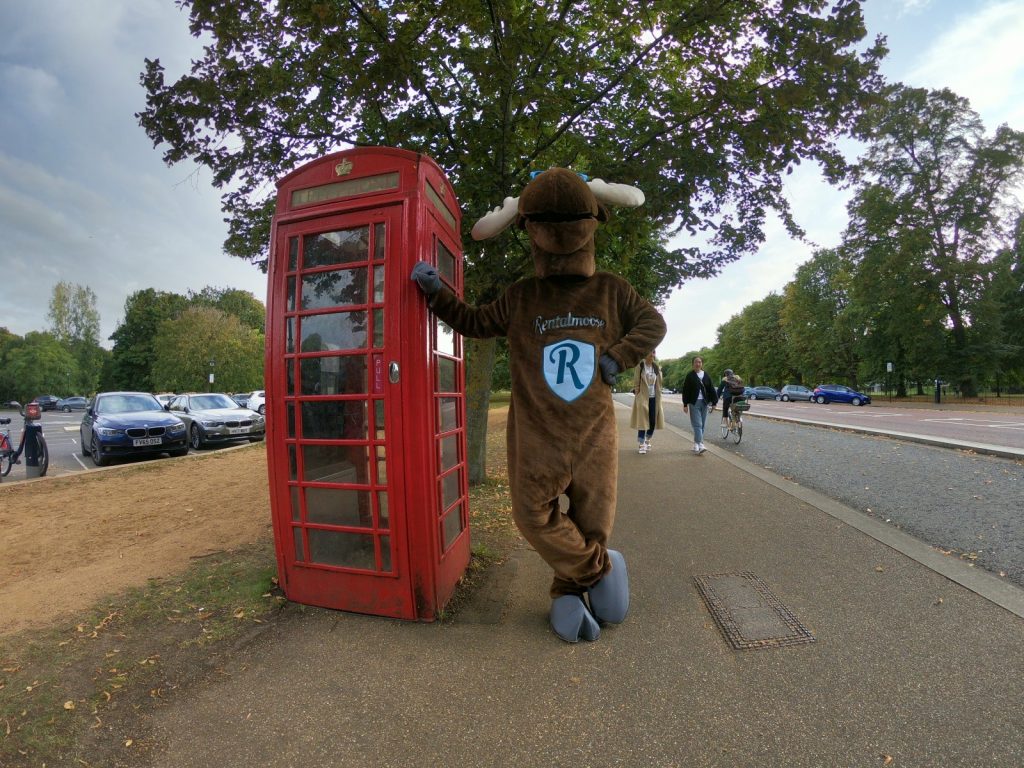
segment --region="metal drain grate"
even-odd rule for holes
[[[815,642],[815,637],[773,593],[764,581],[751,572],[695,576],[694,580],[713,617],[729,643],[738,650],[781,647]]]

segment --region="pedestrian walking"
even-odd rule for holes
[[[649,453],[655,429],[664,429],[664,415],[662,403],[662,373],[652,350],[636,368],[633,388],[634,400],[631,418],[631,426],[638,430],[638,453],[643,454]]]
[[[713,412],[718,400],[718,394],[710,377],[703,369],[703,357],[695,356],[692,361],[692,370],[684,377],[682,396],[684,412],[689,415],[694,437],[693,453],[700,455],[706,451],[703,441],[704,432],[708,413]]]

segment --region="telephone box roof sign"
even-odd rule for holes
[[[461,216],[453,193],[442,171],[431,158],[410,151],[387,147],[363,147],[331,154],[302,166],[278,181],[277,217],[316,210],[320,207],[365,198],[367,204],[378,205],[402,196],[403,192],[416,185],[414,176],[418,174],[423,180],[422,192],[434,210],[453,232],[457,232]]]

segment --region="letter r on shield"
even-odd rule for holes
[[[595,371],[595,347],[590,344],[569,340],[564,340],[547,346],[543,350],[543,369],[545,380],[554,393],[567,402],[572,402],[584,393],[592,382]]]

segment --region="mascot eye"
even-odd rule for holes
[[[545,171],[531,171],[529,178],[532,180],[544,172]],[[576,172],[576,175],[580,177],[584,182],[589,182],[589,176],[585,174]]]

